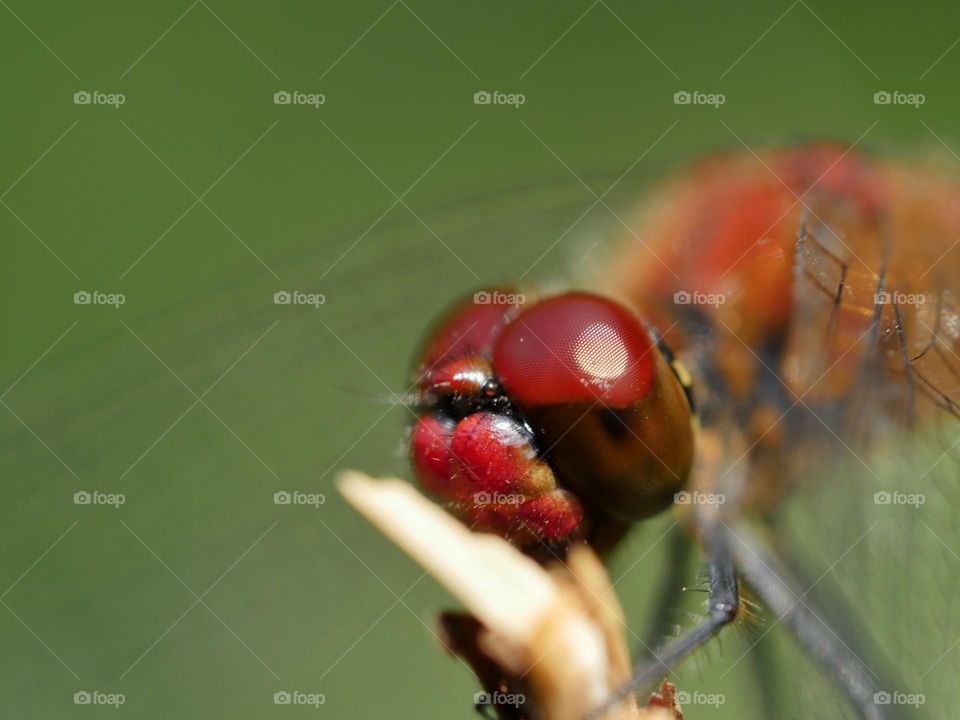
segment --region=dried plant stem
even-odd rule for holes
[[[347,500],[463,603],[476,622],[464,623],[464,616],[451,616],[445,626],[450,649],[464,656],[488,683],[499,674],[504,687],[523,686],[528,704],[545,720],[580,720],[630,678],[630,664],[621,608],[602,563],[587,546],[573,547],[565,564],[545,569],[497,536],[472,532],[401,479],[375,480],[355,471],[342,473],[338,486]],[[667,689],[668,707],[639,708],[631,696],[607,711],[603,720],[674,720],[680,716]]]

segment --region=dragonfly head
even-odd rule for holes
[[[420,356],[418,385],[421,413],[411,435],[413,467],[422,485],[479,528],[496,532],[520,544],[538,540],[556,540],[585,534],[591,521],[606,516],[627,523],[655,514],[670,505],[687,480],[693,452],[690,406],[684,391],[663,353],[639,318],[629,308],[601,296],[583,292],[569,292],[526,304],[522,295],[506,290],[480,292],[454,306],[429,337]]]

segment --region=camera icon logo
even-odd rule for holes
[[[684,291],[679,291],[674,294],[673,299],[675,304],[686,305],[691,304],[692,298],[691,293]]]
[[[890,492],[886,491],[879,491],[874,494],[873,498],[875,504],[880,505],[888,505],[892,503],[892,496]]]
[[[73,300],[74,304],[79,305],[86,305],[91,303],[92,297],[90,292],[84,291],[79,291],[74,293]]]
[[[879,91],[874,94],[873,99],[874,104],[881,105],[887,105],[891,104],[892,100],[892,96],[890,92],[884,91]]]
[[[83,91],[79,91],[73,94],[73,100],[74,104],[79,105],[87,105],[91,104],[92,98],[91,92]]]
[[[691,104],[692,100],[692,96],[690,92],[686,91],[679,91],[674,93],[673,100],[674,104],[681,105],[686,105]]]
[[[291,104],[292,100],[292,93],[285,91],[279,91],[274,93],[273,98],[273,103],[276,105],[287,105]]]
[[[274,304],[281,305],[287,305],[291,304],[292,300],[292,294],[286,291],[279,291],[274,294],[273,298]]]
[[[274,504],[279,505],[288,505],[292,503],[292,496],[290,492],[284,491],[279,491],[274,493],[273,500]]]
[[[79,505],[87,505],[91,504],[92,498],[91,493],[84,491],[79,491],[74,493],[73,500],[74,504]]]
[[[489,692],[479,691],[474,694],[474,698],[473,698],[475,706],[484,706],[492,704],[492,698]]]
[[[890,293],[886,291],[881,291],[875,294],[875,303],[884,305],[892,303],[892,297]]]
[[[674,496],[674,501],[676,504],[685,505],[690,504],[692,499],[691,493],[684,491],[679,491]]]
[[[491,104],[492,100],[492,96],[490,92],[486,91],[479,91],[474,93],[473,100],[474,104],[479,105],[487,105]]]
[[[487,291],[479,291],[474,294],[474,304],[485,305],[491,304],[492,300],[492,294]]]
[[[880,705],[889,705],[892,701],[892,697],[890,693],[886,691],[879,691],[874,694],[873,700],[875,704]]]
[[[290,692],[284,691],[279,691],[273,694],[273,701],[275,705],[287,705],[291,704],[292,700],[292,696]]]
[[[86,691],[79,691],[73,694],[73,703],[77,705],[86,705],[91,704],[92,700],[92,694]]]

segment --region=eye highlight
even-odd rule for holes
[[[573,346],[572,354],[580,370],[586,375],[612,381],[622,377],[629,367],[629,353],[626,345],[620,337],[616,328],[601,322],[590,324],[582,331]]]
[[[598,401],[610,407],[627,407],[642,399],[651,388],[656,372],[656,356],[651,338],[639,320],[627,309],[613,301],[586,293],[569,293],[545,300],[523,311],[502,330],[494,345],[493,353],[494,367],[506,392],[521,406],[551,405]]]

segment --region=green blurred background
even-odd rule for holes
[[[344,3],[209,1],[60,3],[49,0],[3,0],[0,9],[4,111],[0,117],[0,235],[3,239],[0,464],[4,501],[0,510],[0,702],[4,717],[37,718],[123,714],[142,718],[471,717],[474,682],[462,666],[441,653],[430,631],[435,613],[455,603],[342,502],[332,484],[340,468],[408,475],[402,446],[407,412],[390,395],[406,391],[411,357],[425,324],[452,298],[474,287],[523,277],[528,282],[576,276],[579,258],[600,243],[609,214],[575,175],[598,193],[643,156],[616,191],[620,202],[675,164],[704,150],[826,136],[895,151],[937,148],[956,139],[958,50],[960,8],[952,4],[713,3],[585,2],[455,4],[426,0]],[[681,674],[681,686],[727,695],[723,708],[691,707],[687,717],[755,717],[759,711],[750,661],[719,677],[747,646],[732,633]],[[664,573],[663,517],[638,530],[613,564],[631,627],[644,638],[645,611]],[[777,629],[764,641],[786,656],[792,697],[820,686]],[[924,106],[876,106],[872,95],[879,90],[925,93]],[[74,706],[74,692],[124,693],[123,708]],[[673,104],[673,94],[683,90],[725,94],[721,108]],[[275,691],[323,693],[321,708],[275,706]],[[523,93],[522,107],[473,104],[475,91]],[[321,307],[273,304],[275,291],[323,293]],[[275,505],[275,491],[325,494],[320,507]],[[78,491],[124,494],[121,508],[74,504]],[[122,307],[73,304],[77,291],[124,294]],[[80,91],[124,94],[121,107],[73,103]],[[324,94],[322,106],[274,104],[279,91]]]

